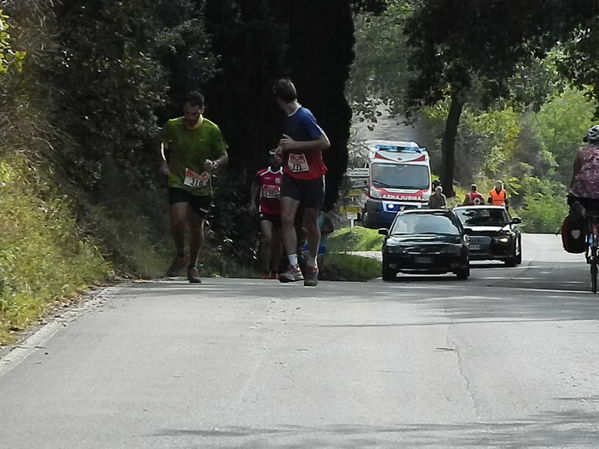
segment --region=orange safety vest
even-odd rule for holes
[[[491,198],[491,204],[494,205],[501,206],[505,206],[506,193],[507,192],[503,189],[498,192],[497,193],[496,189],[492,189],[489,193],[489,194]]]

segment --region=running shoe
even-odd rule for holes
[[[317,286],[318,284],[318,273],[319,271],[317,267],[306,267],[305,271],[304,282],[304,286]]]
[[[279,273],[278,277],[279,281],[283,283],[300,281],[304,279],[301,271],[299,267],[295,267],[289,266],[287,270],[283,273]]]
[[[199,276],[199,272],[197,268],[195,267],[189,267],[187,271],[187,276],[190,283],[201,283],[201,280]]]
[[[174,277],[178,275],[184,267],[188,264],[189,260],[190,259],[186,256],[178,257],[178,256],[173,259],[173,260],[167,272],[167,276],[170,277]]]

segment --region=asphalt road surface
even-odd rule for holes
[[[524,239],[524,264],[513,269],[497,264],[476,263],[469,281],[457,281],[454,276],[402,277],[396,282],[373,281],[366,283],[322,282],[316,289],[269,280],[207,279],[198,287],[182,280],[125,284],[102,291],[79,308],[56,319],[0,360],[0,445],[1,449],[274,448],[598,448],[599,440],[599,296],[588,292],[588,269],[580,255],[565,255],[556,236],[527,235]]]

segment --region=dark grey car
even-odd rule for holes
[[[457,206],[453,210],[461,222],[466,232],[470,237],[470,260],[501,260],[508,266],[515,266],[521,263],[522,256],[521,232],[518,226],[521,222],[519,218],[512,218],[503,206],[482,205],[484,206]]]

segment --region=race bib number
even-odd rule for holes
[[[262,198],[273,199],[278,199],[280,196],[280,186],[276,185],[263,185],[262,188]]]
[[[305,154],[289,154],[288,167],[291,172],[297,173],[309,171],[309,167]]]
[[[184,185],[188,187],[197,188],[202,188],[208,186],[210,181],[210,174],[205,172],[198,174],[193,171],[189,169],[185,169],[185,174]]]

